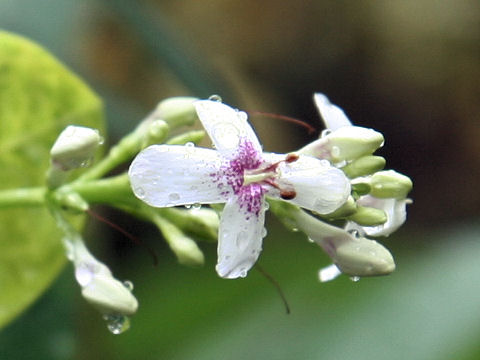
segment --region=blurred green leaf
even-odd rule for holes
[[[58,134],[68,123],[93,127],[103,132],[103,111],[101,101],[86,85],[42,48],[22,37],[6,32],[0,32],[0,169],[0,190],[13,188],[43,185],[46,171],[49,165],[49,150]],[[3,326],[39,296],[58,274],[65,261],[60,240],[60,234],[45,208],[41,208],[0,210],[0,313],[0,326]]]

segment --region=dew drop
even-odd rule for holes
[[[336,158],[338,158],[339,157],[341,152],[339,147],[337,146],[333,146],[331,150],[331,155]]]
[[[240,251],[243,251],[248,245],[248,233],[244,231],[240,231],[237,235],[236,241],[236,245]]]
[[[309,237],[307,238],[310,243],[314,243],[316,241]]]
[[[64,237],[63,242],[65,249],[65,253],[68,260],[73,261],[75,257],[74,245],[67,239],[69,238],[65,238]]]
[[[189,142],[185,143],[185,146],[189,148],[191,148],[195,147],[195,144],[192,142]]]
[[[265,202],[264,209],[265,211],[269,209],[270,208],[270,204],[267,202]]]
[[[120,334],[126,331],[130,328],[130,320],[127,316],[116,314],[114,315],[104,315],[103,317],[107,322],[107,327],[110,332],[116,335]]]
[[[123,284],[130,292],[133,291],[134,287],[133,283],[130,281],[129,280],[125,280],[123,283]]]
[[[176,201],[180,199],[180,195],[177,193],[170,193],[168,197],[170,201]]]
[[[357,239],[360,238],[360,234],[358,230],[352,229],[353,230],[348,230],[348,231],[353,237]]]
[[[242,121],[246,121],[248,118],[248,117],[247,113],[243,111],[239,111],[237,114],[238,118]]]
[[[192,206],[192,210],[198,210],[200,209],[202,205],[199,203],[194,203]]]
[[[323,137],[327,136],[332,133],[332,130],[330,129],[324,129],[321,133],[321,137]]]
[[[143,199],[145,198],[145,191],[142,187],[138,187],[134,189],[134,192],[138,198]]]
[[[328,160],[322,159],[324,160],[320,160],[320,166],[323,167],[330,167],[330,162]]]
[[[80,167],[87,167],[91,165],[92,161],[92,159],[90,158],[86,160],[85,160],[80,163]]]
[[[353,276],[349,278],[351,279],[350,280],[354,282],[358,282],[360,280],[360,276]]]
[[[98,145],[99,143],[99,145],[103,145],[105,141],[105,138],[104,137],[99,135]],[[97,130],[97,134],[99,133]]]
[[[261,233],[262,238],[266,237],[267,235],[267,230],[264,226]]]
[[[190,209],[192,206],[192,204],[187,204],[183,206],[187,209]]]
[[[216,94],[212,95],[208,98],[208,99],[212,101],[221,102],[222,102],[222,100],[221,96],[220,96]]]

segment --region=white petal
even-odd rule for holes
[[[314,211],[321,214],[327,214],[335,210],[344,204],[350,194],[350,183],[348,179],[342,171],[330,165],[329,161],[321,160],[312,157],[300,155],[297,161],[289,163],[282,162],[278,168],[280,172],[278,183],[293,186],[296,196],[290,201],[295,204],[306,209]],[[268,155],[264,153],[264,158]]]
[[[264,234],[264,219],[265,207],[264,203],[258,215],[248,212],[240,207],[236,198],[232,197],[226,204],[221,216],[218,243],[218,262],[216,268],[218,274],[222,277],[231,279],[246,276],[247,272],[255,263],[262,249],[262,238]]]
[[[224,202],[228,196],[227,188],[218,182],[215,176],[221,164],[221,158],[217,151],[190,146],[170,145],[153,145],[140,152],[130,165],[129,176],[133,191],[137,197],[153,207],[164,207],[200,203],[219,203]]]
[[[387,220],[383,225],[368,227],[365,226],[361,228],[368,236],[387,236],[396,231],[406,220],[406,206],[410,200],[408,199],[381,199],[368,195],[359,199],[358,202],[360,205],[373,207],[384,211],[387,215]]]
[[[201,100],[194,103],[199,118],[217,150],[227,155],[236,150],[243,140],[249,141],[257,152],[261,152],[261,146],[256,135],[247,120],[247,113],[234,109],[218,101],[206,100]]]
[[[325,95],[320,93],[314,93],[314,101],[318,109],[327,129],[335,130],[341,127],[350,126],[352,125],[350,121],[342,109],[335,105],[333,105]]]

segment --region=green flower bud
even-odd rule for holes
[[[196,111],[193,105],[194,100],[195,101],[199,99],[192,97],[174,97],[163,100],[159,103],[155,111],[155,117],[161,119],[165,121],[173,128],[175,128],[186,125],[186,126],[190,126],[194,124],[197,118]]]
[[[70,170],[88,165],[88,162],[92,159],[97,148],[102,143],[102,139],[97,130],[85,127],[71,125],[66,128],[59,136],[50,151],[51,161],[54,166],[64,171]]]
[[[386,171],[381,171],[376,173],[371,177],[370,184],[372,189],[370,195],[371,195],[377,198],[392,198],[401,199],[405,198],[411,190],[413,185],[411,180],[406,176],[399,173],[393,170]]]
[[[141,147],[146,147],[153,144],[162,143],[166,138],[169,131],[169,126],[165,121],[160,119],[156,119],[151,122],[148,127],[145,138],[145,143]]]
[[[94,275],[90,282],[82,288],[82,296],[93,306],[104,315],[114,315],[118,314],[125,315],[133,315],[137,310],[138,306],[138,302],[127,286],[111,276],[99,274],[98,275]]]
[[[364,226],[375,226],[384,224],[387,220],[387,214],[382,210],[376,208],[363,206],[358,206],[356,212],[346,219],[353,221],[358,224]]]
[[[164,236],[170,248],[176,256],[180,264],[190,266],[200,266],[204,264],[204,255],[194,240],[187,236],[176,226],[160,216],[156,215],[152,219]]]
[[[358,177],[372,174],[383,169],[385,165],[386,161],[383,157],[379,156],[368,155],[359,158],[355,160],[340,169],[350,178],[354,178]]]
[[[301,149],[299,153],[304,154],[323,159],[326,159],[334,163],[345,161],[354,160],[360,157],[371,154],[377,149],[383,145],[384,139],[382,134],[372,129],[354,126],[345,126],[331,132]]]
[[[395,270],[395,265],[394,260],[391,254],[384,246],[373,240],[369,240],[359,236],[352,241],[346,241],[337,246],[335,251],[334,262],[343,273],[352,276],[372,276],[387,275],[391,273]]]
[[[321,217],[332,221],[338,219],[343,219],[353,214],[357,211],[357,207],[354,198],[351,196],[349,196],[344,204],[339,208],[333,212],[329,214],[321,216]]]

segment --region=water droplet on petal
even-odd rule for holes
[[[129,291],[133,291],[134,287],[133,283],[131,281],[127,280],[126,279],[123,283],[123,284]]]
[[[216,94],[212,95],[208,98],[208,99],[212,101],[221,102],[222,102],[222,100],[221,96],[220,96]]]
[[[330,162],[328,160],[322,159],[324,160],[320,160],[320,166],[323,167],[330,167]]]
[[[262,235],[262,239],[263,238],[267,236],[267,229],[264,227],[262,230],[261,237]]]
[[[145,198],[145,191],[142,187],[138,187],[134,189],[134,192],[138,198],[143,199]]]
[[[332,133],[332,130],[330,129],[325,129],[321,132],[321,136],[319,137],[324,137]]]
[[[265,202],[264,207],[264,209],[265,211],[269,209],[270,208],[270,204],[267,202]]]
[[[331,150],[331,153],[332,157],[338,158],[339,157],[341,152],[339,147],[337,146],[333,146]]]
[[[130,326],[130,320],[127,316],[121,315],[104,315],[103,317],[107,322],[107,327],[110,332],[117,335],[122,333],[128,330]]]
[[[180,199],[180,195],[177,193],[170,193],[168,197],[170,201],[176,201]]]
[[[187,209],[190,209],[192,206],[192,204],[187,204],[183,206]]]
[[[185,143],[185,146],[189,148],[191,148],[195,147],[195,144],[192,142],[189,142]]]
[[[358,282],[360,280],[360,276],[353,276],[349,278],[351,279],[350,280],[354,282]]]
[[[348,230],[348,234],[349,232],[353,237],[357,239],[360,238],[360,234],[358,230],[354,229],[350,230]]]
[[[247,247],[248,243],[248,233],[244,231],[240,231],[237,235],[236,241],[236,245],[240,251],[242,251]]]
[[[98,143],[99,145],[103,145],[105,141],[104,137],[103,136],[99,136],[99,140]],[[98,131],[97,132],[98,134]]]
[[[243,111],[239,111],[237,114],[238,118],[242,121],[246,121],[248,118],[248,117],[247,113]]]

